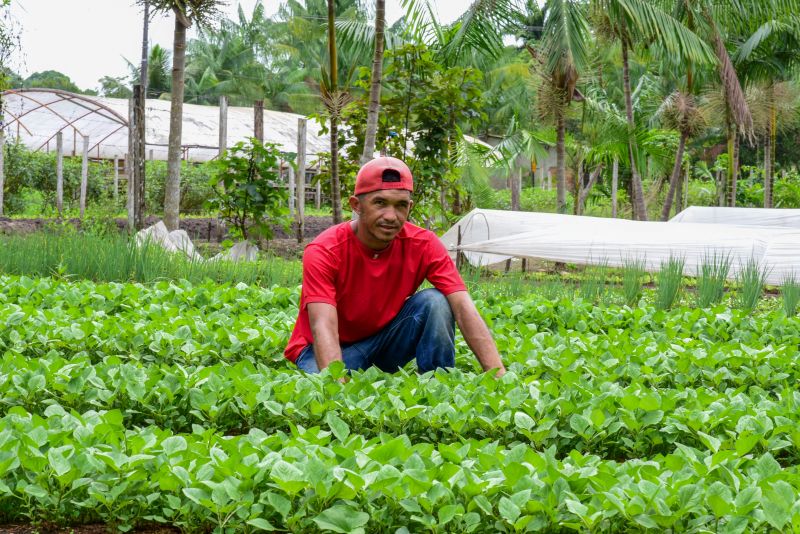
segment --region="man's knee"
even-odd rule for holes
[[[428,288],[417,293],[414,297],[416,305],[427,311],[428,314],[434,314],[443,316],[443,318],[452,318],[452,311],[447,299],[438,289],[432,288]]]

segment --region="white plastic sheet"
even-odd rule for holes
[[[669,222],[688,223],[728,224],[742,226],[762,226],[800,229],[800,209],[776,209],[733,207],[719,207],[691,206],[673,217]]]
[[[441,237],[442,242],[455,254],[459,224],[462,230],[461,249],[469,262],[475,265],[491,265],[512,257],[523,257],[586,265],[603,265],[621,267],[631,260],[643,260],[648,271],[658,271],[662,263],[675,256],[685,259],[684,274],[696,275],[699,267],[715,256],[729,256],[732,263],[729,277],[733,278],[752,259],[768,272],[767,283],[779,284],[789,275],[796,272],[800,276],[800,230],[711,224],[649,222],[540,213],[487,210],[473,210]]]
[[[61,129],[65,156],[80,155],[82,148],[82,135],[90,135],[89,157],[103,159],[124,158],[128,150],[128,124],[129,100],[71,94],[65,91],[42,89],[20,89],[3,92],[3,102],[6,119],[5,129],[9,139],[17,138],[30,149],[52,152],[56,150],[55,133]],[[197,162],[210,160],[218,156],[219,132],[219,108],[215,106],[184,104],[182,134],[183,159]],[[170,100],[147,99],[145,103],[146,150],[145,157],[163,161],[167,159],[170,111]],[[264,141],[277,144],[283,152],[297,153],[297,125],[300,114],[264,110]],[[254,110],[248,107],[228,107],[227,142],[228,148],[254,135]],[[319,123],[309,120],[307,124],[307,163],[316,160],[317,153],[329,151],[329,136],[321,134]]]

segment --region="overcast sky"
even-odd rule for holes
[[[123,76],[129,74],[124,57],[136,65],[141,57],[142,15],[134,0],[12,0],[11,9],[12,23],[21,30],[22,50],[12,60],[11,68],[25,77],[35,72],[47,70],[56,70],[68,75],[81,89],[96,89],[99,85],[98,80],[104,76]],[[150,26],[150,43],[172,49],[173,19],[158,15]],[[431,0],[437,9],[440,21],[446,23],[456,19],[471,4],[470,0]],[[229,0],[225,10],[229,17],[235,19],[239,2],[249,16],[257,0]],[[392,23],[402,15],[400,0],[387,0],[387,22]],[[262,0],[268,14],[275,13],[282,0]]]

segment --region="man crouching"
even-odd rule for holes
[[[458,325],[466,341],[484,370],[495,369],[496,376],[504,375],[505,369],[492,336],[467,292],[466,287],[446,249],[434,233],[407,222],[412,205],[413,179],[409,169],[399,158],[381,157],[368,162],[358,171],[354,195],[349,198],[350,207],[358,214],[358,220],[345,222],[327,229],[306,247],[303,258],[303,279],[299,314],[284,356],[306,372],[315,373],[340,359],[348,370],[362,370],[374,365],[384,371],[394,372],[415,358],[419,373],[455,365],[454,322]],[[435,287],[416,292],[426,278]]]

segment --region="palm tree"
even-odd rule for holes
[[[148,2],[154,11],[174,14],[175,20],[174,32],[172,82],[168,158],[168,173],[165,185],[164,222],[169,230],[177,230],[179,225],[181,143],[186,43],[186,31],[194,22],[202,26],[218,15],[222,0],[136,0],[140,3]]]
[[[640,43],[652,43],[665,49],[675,57],[695,63],[709,63],[712,59],[711,51],[706,44],[689,29],[676,19],[653,3],[642,0],[595,0],[593,4],[596,27],[602,35],[612,40],[619,41],[621,48],[624,98],[629,134],[629,157],[631,166],[634,213],[635,219],[646,220],[647,216],[641,177],[636,163],[635,126],[631,96],[631,87],[629,63],[629,52]]]
[[[589,29],[582,2],[571,0],[549,0],[545,8],[545,19],[541,55],[531,47],[528,48],[540,64],[543,82],[539,94],[539,104],[542,117],[552,119],[556,129],[556,159],[557,209],[558,213],[566,213],[565,146],[567,108],[576,96],[576,85],[581,75],[588,67],[587,47],[589,39]]]
[[[766,121],[754,121],[754,127],[763,134],[765,143],[764,178],[764,208],[773,207],[773,191],[775,150],[779,116],[787,118],[795,116],[793,112],[797,102],[797,90],[790,82],[796,74],[800,61],[796,51],[800,45],[800,30],[794,22],[775,18],[759,26],[737,51],[733,59],[737,67],[743,71],[748,79],[755,80],[763,90],[763,98],[757,101],[766,107]]]
[[[672,208],[673,201],[680,181],[684,151],[688,139],[699,133],[704,126],[703,118],[698,108],[695,97],[691,94],[676,90],[667,97],[656,115],[666,127],[676,130],[680,133],[678,148],[676,152],[674,165],[670,179],[670,184],[661,215],[661,221],[667,221]]]

